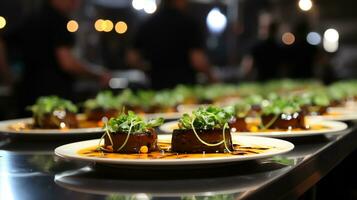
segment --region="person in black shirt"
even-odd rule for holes
[[[72,54],[71,50],[75,43],[75,39],[73,34],[67,31],[67,24],[69,20],[67,15],[78,8],[79,0],[49,0],[41,11],[28,17],[21,25],[5,34],[2,40],[9,51],[16,52],[16,54],[21,53],[21,59],[24,64],[24,73],[19,85],[18,92],[19,106],[21,110],[28,105],[33,104],[38,96],[51,95],[58,95],[65,98],[73,98],[73,85],[75,77],[80,76],[95,78],[104,85],[109,81],[110,76],[106,71],[92,70],[85,65]]]
[[[210,64],[204,52],[204,35],[201,30],[199,25],[186,14],[187,1],[183,0],[166,0],[161,2],[161,6],[157,13],[152,16],[140,27],[134,40],[133,49],[128,54],[128,64],[136,67],[142,65],[142,59],[148,61],[150,67],[149,72],[153,89],[171,88],[179,84],[192,84],[196,83],[196,78],[197,72],[203,72],[211,82],[217,81],[210,69]]]
[[[288,75],[290,78],[303,79],[314,78],[314,66],[316,62],[318,52],[318,48],[312,45],[307,42],[306,37],[309,31],[309,25],[307,21],[301,19],[293,26],[293,32],[295,35],[295,42],[291,45],[285,47],[283,52],[285,53],[284,58],[285,58],[284,62],[288,71]]]
[[[273,19],[270,13],[263,12],[259,17],[258,30],[258,36],[259,40],[254,44],[250,50],[249,54],[243,57],[242,62],[242,70],[244,77],[259,81],[266,81],[271,79],[275,79],[281,77],[283,73],[282,62],[282,54],[281,47],[279,43],[276,39],[278,29],[278,25]]]
[[[272,79],[275,79],[279,77],[280,68],[281,64],[281,47],[275,38],[277,30],[277,24],[272,23],[268,25],[268,36],[264,39],[259,41],[252,49],[251,53],[253,60],[254,66],[257,71],[257,79],[260,81],[264,81]]]

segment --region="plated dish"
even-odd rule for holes
[[[310,128],[303,130],[305,129],[279,130],[274,129],[272,130],[268,130],[252,132],[234,132],[235,134],[244,135],[260,136],[271,137],[285,138],[294,137],[299,137],[314,136],[319,135],[334,134],[339,133],[344,130],[348,128],[347,124],[346,124],[342,122],[332,121],[315,121],[306,125]]]
[[[312,111],[307,111],[306,104],[303,104],[295,99],[295,97],[289,98],[284,98],[277,96],[271,96],[269,100],[262,100],[256,101],[251,98],[238,102],[233,106],[224,108],[229,111],[232,115],[226,119],[231,132],[236,134],[258,136],[285,137],[291,137],[308,136],[332,133],[338,132],[347,128],[347,125],[343,123],[317,120],[312,120],[309,114]],[[160,130],[165,133],[175,133],[175,129],[182,128],[183,121],[182,118],[177,122],[170,122],[160,127]],[[221,114],[213,114],[216,118],[223,115]],[[203,121],[209,121],[210,119],[206,117]],[[203,117],[202,116],[196,117],[195,118]]]
[[[101,163],[111,164],[156,165],[187,165],[209,163],[217,163],[265,158],[292,150],[294,146],[288,142],[276,139],[231,135],[228,122],[231,117],[231,113],[223,109],[216,107],[208,107],[199,109],[190,115],[186,114],[180,119],[180,129],[176,129],[172,135],[157,135],[154,128],[160,126],[163,122],[162,118],[146,121],[133,112],[123,113],[116,118],[111,118],[105,127],[105,133],[100,140],[92,140],[69,144],[56,148],[55,152],[58,156],[70,159],[91,161]]]
[[[98,93],[95,98],[86,100],[83,105],[86,119],[91,122],[100,122],[105,118],[109,119],[109,118],[117,116],[121,111],[120,100],[117,95],[116,97],[111,91],[103,91],[99,93]]]
[[[344,81],[325,86],[318,82],[314,81],[277,80],[268,82],[264,84],[254,83],[245,83],[237,85],[227,84],[219,84],[203,86],[198,85],[194,86],[180,85],[172,89],[159,91],[126,89],[116,94],[110,91],[102,91],[93,98],[88,100],[81,104],[77,105],[67,100],[52,96],[39,98],[35,105],[28,107],[33,114],[32,121],[28,119],[21,119],[9,127],[8,121],[1,123],[1,132],[45,133],[82,132],[98,131],[108,119],[118,116],[122,112],[126,113],[131,110],[146,119],[153,119],[161,117],[168,120],[179,119],[183,113],[194,111],[203,105],[207,107],[211,105],[224,106],[233,106],[234,120],[229,122],[229,126],[239,132],[254,132],[271,129],[288,131],[300,129],[308,132],[304,118],[313,118],[344,121],[357,120],[357,115],[353,106],[357,98],[357,81]],[[255,127],[246,123],[252,118],[259,118],[261,123]],[[79,118],[78,112],[84,112],[83,118]],[[4,128],[3,123],[8,127]]]
[[[257,130],[254,132],[247,132],[249,131],[242,132],[238,132],[234,131],[231,133],[239,135],[255,136],[274,137],[280,137],[278,138],[287,137],[299,137],[312,136],[328,134],[335,134],[340,132],[348,128],[347,124],[346,124],[342,122],[334,121],[318,120],[314,119],[316,120],[310,120],[310,122],[306,124],[308,124],[311,128],[312,129],[304,130],[278,130],[274,129],[262,131]],[[172,133],[174,129],[175,129],[179,126],[177,121],[171,121],[173,122],[168,122],[160,126],[160,131],[167,134]]]
[[[13,120],[1,121],[0,124],[0,132],[3,133],[13,135],[64,135],[83,134],[94,134],[103,132],[102,128],[102,123],[95,121],[88,121],[84,115],[79,115],[77,106],[72,103],[71,101],[60,98],[56,96],[48,96],[44,97],[40,97],[34,105],[27,107],[33,114],[32,118],[17,119]]]
[[[247,155],[236,155],[214,154],[217,156],[210,157],[206,154],[196,154],[191,158],[186,155],[174,155],[170,154],[166,157],[160,159],[161,156],[165,156],[165,153],[157,153],[158,159],[152,158],[146,154],[121,154],[105,153],[103,154],[96,151],[99,140],[91,140],[68,144],[55,149],[55,154],[63,158],[73,160],[79,160],[100,163],[105,164],[124,165],[182,165],[205,164],[221,163],[238,161],[253,160],[270,157],[291,151],[295,147],[292,143],[282,140],[262,137],[244,136],[237,136],[233,135],[232,137],[234,145],[235,144],[241,145],[243,151],[254,151]],[[164,136],[159,135],[159,140],[163,141],[164,146],[166,142],[171,140],[171,136]],[[265,152],[259,152],[262,148]]]
[[[75,135],[90,134],[94,134],[103,133],[103,129],[100,127],[95,127],[92,125],[88,125],[86,121],[85,122],[84,120],[82,125],[82,120],[79,120],[79,124],[80,124],[78,128],[64,129],[41,129],[32,127],[33,123],[33,119],[31,118],[22,118],[24,119],[19,119],[3,121],[0,122],[0,133],[14,136],[19,135],[29,136],[30,135],[40,135],[44,136],[44,135],[48,136],[55,135]],[[79,119],[82,117],[78,117]]]
[[[36,103],[28,108],[32,113],[33,124],[27,124],[24,130],[29,129],[71,129],[78,128],[80,124],[79,123],[76,117],[78,110],[77,106],[72,103],[71,101],[54,96],[45,96],[37,99]]]

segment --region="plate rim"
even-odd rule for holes
[[[151,165],[155,166],[160,165],[187,165],[206,164],[210,164],[232,162],[236,162],[266,158],[286,153],[294,149],[294,144],[288,141],[273,138],[253,136],[244,136],[232,135],[232,137],[243,138],[252,140],[257,141],[265,140],[265,142],[271,142],[275,141],[275,143],[281,144],[281,148],[285,147],[285,149],[281,149],[278,151],[274,151],[266,153],[255,155],[249,155],[241,156],[204,158],[182,159],[183,160],[176,159],[154,160],[148,160],[126,159],[116,159],[100,158],[86,157],[78,155],[77,151],[84,148],[85,144],[89,147],[89,144],[95,145],[94,144],[99,142],[99,139],[88,140],[66,144],[58,147],[54,151],[56,155],[64,159],[93,162],[105,164],[114,164],[137,165]],[[72,150],[70,155],[65,149],[72,146],[78,146]],[[80,146],[80,148],[77,147]]]
[[[308,116],[308,118],[315,119],[330,121],[357,121],[357,114],[345,114],[343,115],[322,115],[312,116]]]

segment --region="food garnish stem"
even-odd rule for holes
[[[109,132],[108,127],[106,122],[105,125],[105,132],[102,136],[99,141],[98,147],[102,150],[104,149],[101,147],[101,142],[106,135],[107,135],[110,141],[112,146],[114,146],[113,141]]]
[[[225,137],[225,131],[228,125],[229,124],[225,123],[223,129],[223,139],[226,150],[230,153],[231,153],[231,152],[227,146],[226,140]]]
[[[278,114],[279,115],[275,115],[274,118],[270,120],[268,124],[264,126],[263,122],[261,125],[263,130],[265,130],[269,128],[278,118],[280,115]]]
[[[223,142],[224,144],[224,140],[221,141],[217,143],[213,144],[208,143],[202,140],[197,133],[193,124],[195,119],[196,118],[194,118],[191,123],[191,125],[192,129],[195,134],[195,135],[199,141],[207,146],[217,146],[222,144]]]
[[[117,151],[120,151],[126,144],[130,136],[132,127],[135,126],[133,124],[133,120],[132,122],[131,120],[129,130],[126,138],[124,142],[121,147],[118,148]]]

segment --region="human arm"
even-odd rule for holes
[[[248,77],[252,76],[254,64],[254,60],[252,56],[250,55],[246,55],[242,58],[241,65],[241,69],[242,77]]]
[[[61,46],[63,47],[57,47],[55,51],[55,55],[62,70],[68,73],[73,75],[91,78],[98,79],[103,86],[108,84],[109,81],[111,77],[109,73],[104,70],[100,69],[95,70],[87,66],[77,58],[74,56],[70,48],[65,46]]]
[[[218,81],[218,79],[213,72],[208,58],[205,52],[201,49],[197,49],[199,48],[195,49],[192,49],[189,53],[191,65],[193,66],[193,68],[199,72],[203,73],[211,83],[219,82]]]
[[[140,53],[139,50],[135,49],[131,48],[133,49],[129,49],[126,54],[126,62],[130,67],[138,69],[145,71],[147,71],[149,69],[149,65],[145,62]]]

